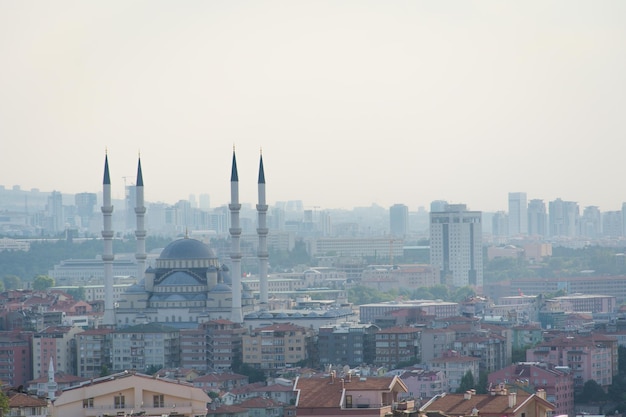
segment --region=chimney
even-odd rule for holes
[[[516,392],[510,392],[508,395],[508,407],[510,408],[514,408],[516,405]]]
[[[536,393],[536,394],[539,398],[546,399],[546,391],[543,389],[538,389]]]
[[[467,400],[471,399],[472,395],[472,392],[469,390],[464,393],[464,399]]]

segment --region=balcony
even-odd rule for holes
[[[102,407],[84,408],[82,416],[85,417],[112,417],[151,416],[161,416],[192,415],[205,414],[206,410],[193,409],[192,404],[190,403],[178,403],[174,404],[165,404],[165,407],[151,407],[147,406],[139,407],[127,406],[124,408],[116,408],[112,406],[108,407]]]

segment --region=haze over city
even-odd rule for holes
[[[124,177],[134,180],[137,153],[141,151],[148,200],[172,203],[193,193],[210,193],[213,207],[228,202],[231,146],[236,145],[242,201],[255,202],[259,149],[263,147],[269,202],[302,199],[308,207],[345,208],[376,203],[385,207],[401,202],[413,209],[439,199],[465,203],[474,210],[505,210],[509,191],[526,191],[529,198],[551,200],[557,197],[616,211],[626,199],[623,187],[624,116],[626,91],[626,4],[617,1],[485,2],[335,2],[327,1],[305,2],[148,2],[0,1],[0,139],[0,185],[70,193],[99,191],[105,151],[108,147],[114,198],[123,197]]]

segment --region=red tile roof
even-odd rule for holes
[[[480,416],[490,415],[499,416],[508,415],[512,415],[525,406],[528,401],[539,401],[546,407],[551,410],[554,408],[551,404],[533,394],[532,395],[522,391],[516,393],[516,405],[512,408],[509,407],[509,395],[474,394],[467,400],[464,394],[447,394],[436,397],[422,407],[421,411],[438,411],[451,417],[458,416],[469,416],[473,414],[471,410],[478,410]]]
[[[346,382],[342,383],[340,378],[335,378],[332,383],[330,377],[313,377],[309,378],[300,378],[296,381],[295,388],[299,392],[297,408],[339,408],[344,388],[346,392],[355,391],[375,391],[388,392],[395,388],[399,391],[403,392],[407,392],[406,386],[396,377],[373,377],[363,378],[353,377],[350,382]]]

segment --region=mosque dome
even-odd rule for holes
[[[182,238],[172,242],[164,248],[159,257],[160,260],[168,260],[205,259],[217,258],[215,254],[209,246],[198,240],[189,238]]]

